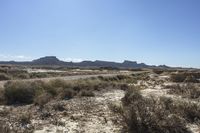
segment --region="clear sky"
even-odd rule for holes
[[[104,60],[121,62],[124,60],[130,60],[158,65],[163,64],[174,66],[200,67],[200,0],[0,0],[0,60],[31,60],[42,56],[51,55],[55,55],[61,59],[77,61],[84,60]]]

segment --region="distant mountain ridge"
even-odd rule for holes
[[[155,67],[157,66],[148,65],[144,63],[138,63],[135,61],[130,61],[126,60],[122,63],[106,61],[102,61],[98,60],[94,61],[90,61],[74,62],[67,62],[59,60],[56,56],[47,56],[45,57],[44,57],[31,61],[18,62],[14,61],[0,61],[0,64],[4,64],[19,65],[54,65],[58,66],[75,67],[105,67],[122,68],[148,68]],[[161,65],[158,67],[163,67],[167,68],[169,66]]]

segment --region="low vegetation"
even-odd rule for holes
[[[153,69],[153,71],[155,74],[159,74],[159,75],[163,73],[165,71],[161,69]]]
[[[0,81],[6,80],[10,80],[11,79],[7,74],[1,73],[0,74]]]
[[[165,87],[169,89],[168,93],[170,94],[174,94],[182,96],[184,98],[196,99],[200,99],[200,87],[193,84],[185,84],[181,85],[175,84],[177,85],[172,85]]]
[[[127,80],[128,80],[132,79],[128,76],[124,76],[121,75],[114,77],[101,77],[82,80],[72,81],[68,82],[63,80],[58,79],[52,80],[48,82],[38,81],[11,81],[6,83],[3,89],[0,90],[2,95],[0,99],[1,104],[5,103],[9,105],[14,104],[30,104],[35,103],[33,104],[38,105],[41,107],[53,99],[66,100],[68,100],[76,96],[77,98],[78,96],[85,97],[94,97],[95,95],[94,91],[99,91],[103,89],[107,89],[118,88],[125,90],[128,86],[124,84],[122,84],[118,81]]]
[[[171,81],[174,82],[179,82],[177,83],[184,82],[195,83],[199,83],[200,75],[200,73],[198,72],[181,72],[177,73],[175,75],[175,73],[171,75]]]
[[[0,66],[0,81],[8,80],[25,79],[45,78],[52,77],[60,77],[74,75],[85,75],[96,74],[105,73],[102,71],[107,69],[100,69],[89,71],[82,69],[80,71],[75,68],[67,68],[65,67],[61,68],[47,67],[43,66],[39,67],[33,67],[33,68],[29,66],[28,69],[27,67],[19,66]],[[27,69],[35,70],[34,72],[29,72],[29,70]],[[40,69],[45,70],[42,72],[36,70],[40,70],[42,70]],[[107,70],[110,71],[115,71],[113,70]]]
[[[124,123],[124,132],[135,133],[169,133],[188,133],[192,132],[188,129],[187,124],[188,123],[195,123],[199,121],[200,115],[200,105],[195,103],[180,101],[174,101],[170,98],[163,97],[157,98],[152,98],[154,97],[147,98],[143,97],[140,93],[140,91],[135,88],[131,88],[126,92],[125,96],[122,100],[122,106],[111,106],[111,110],[118,114],[122,119],[122,123]]]

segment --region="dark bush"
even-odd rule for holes
[[[198,83],[200,78],[200,73],[192,72],[181,72],[183,73],[172,74],[171,77],[171,81],[174,82],[185,82]]]
[[[188,75],[182,74],[172,74],[171,77],[171,81],[174,82],[184,82],[187,76]]]
[[[11,79],[8,75],[0,73],[0,81],[5,80],[10,80]]]
[[[9,82],[6,84],[5,85],[5,93],[4,91],[5,98],[7,102],[7,104],[17,104],[15,103],[24,104],[29,104],[33,102],[35,95],[35,90],[33,86],[31,86],[29,82],[16,81],[14,82]]]
[[[65,109],[63,104],[57,103],[58,104],[54,104],[53,107],[54,110],[57,111],[63,112]]]
[[[61,89],[59,93],[59,97],[58,95],[59,98],[64,100],[68,100],[72,98],[76,95],[77,92],[75,91],[71,88],[63,88],[65,89]]]
[[[80,93],[80,96],[87,97],[94,97],[95,95],[93,91],[86,90],[82,90]]]
[[[154,73],[159,75],[163,73],[165,71],[161,69],[153,69],[153,71]]]

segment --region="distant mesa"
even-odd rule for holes
[[[19,65],[46,65],[57,66],[74,67],[93,67],[91,68],[98,67],[96,68],[105,67],[122,68],[150,68],[155,67],[157,66],[146,65],[148,64],[142,63],[138,63],[135,61],[130,61],[126,60],[122,63],[106,61],[102,61],[98,60],[94,61],[90,61],[74,62],[67,62],[59,60],[56,56],[47,56],[31,61],[22,62],[10,61],[0,61],[0,64],[4,64]],[[159,68],[169,68],[168,66],[164,65],[160,65]]]
[[[32,61],[33,64],[38,65],[61,65],[63,62],[59,60],[56,56],[45,56],[47,57],[43,57]]]

